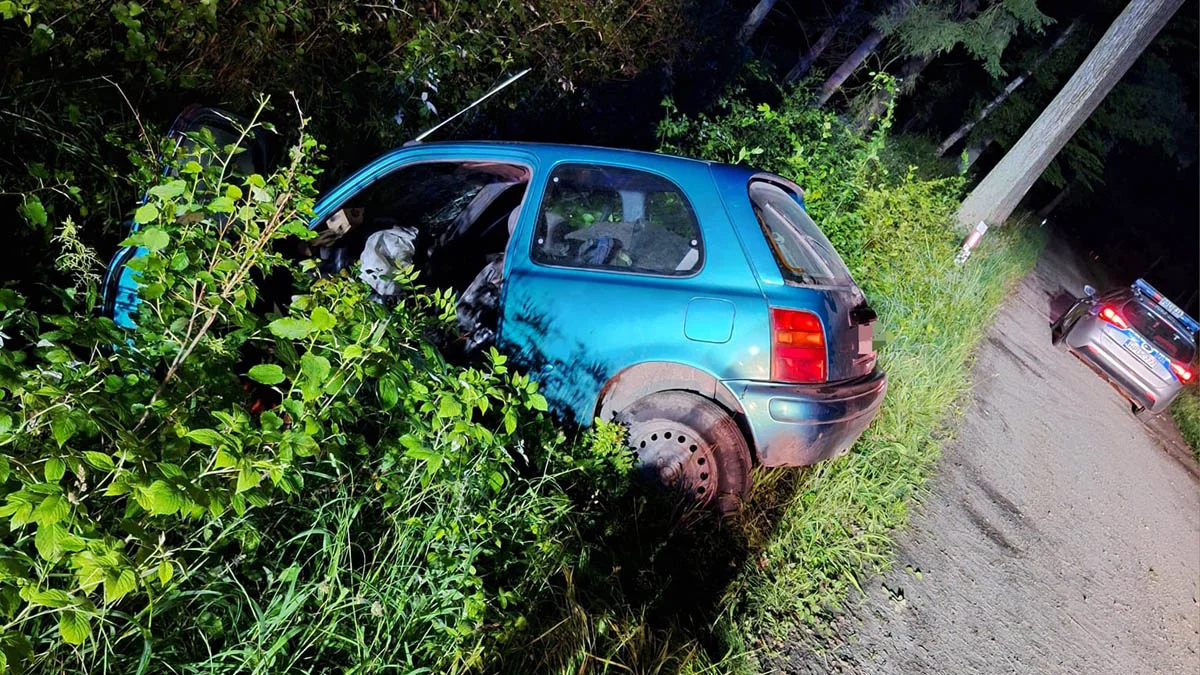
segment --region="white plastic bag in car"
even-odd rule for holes
[[[396,273],[412,265],[415,250],[416,228],[403,226],[398,226],[372,234],[368,238],[361,257],[360,278],[381,296],[393,296],[399,293],[399,286],[393,279]]]

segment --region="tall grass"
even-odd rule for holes
[[[1200,463],[1200,395],[1194,387],[1187,389],[1179,395],[1171,409],[1172,414],[1183,437],[1190,447],[1196,460]]]

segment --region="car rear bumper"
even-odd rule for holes
[[[1123,346],[1108,335],[1100,321],[1085,316],[1073,327],[1066,340],[1069,351],[1092,369],[1115,388],[1127,399],[1153,413],[1158,413],[1167,410],[1181,387],[1176,383],[1168,382],[1137,364],[1132,366]]]
[[[879,409],[886,390],[886,375],[877,369],[869,375],[850,381],[816,385],[803,385],[748,381],[728,381],[724,383],[737,397],[745,413],[760,463],[766,466],[805,466],[844,453],[864,431]]]

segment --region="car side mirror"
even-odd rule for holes
[[[1086,296],[1093,298],[1096,296],[1097,292],[1095,288],[1090,285],[1084,284],[1083,291]]]

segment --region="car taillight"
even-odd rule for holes
[[[1190,383],[1194,377],[1194,373],[1189,367],[1172,362],[1170,365],[1171,370],[1176,374],[1181,382],[1185,384]]]
[[[772,324],[772,380],[799,383],[818,383],[827,381],[827,365],[824,332],[819,318],[812,312],[773,308],[771,312]]]
[[[1128,328],[1128,324],[1120,314],[1111,306],[1104,306],[1099,313],[1099,317],[1105,321],[1123,330]]]

